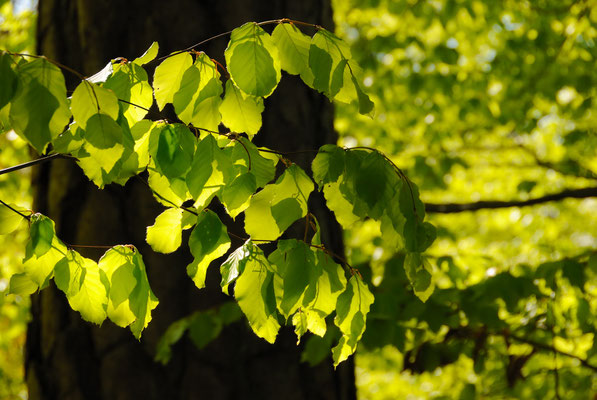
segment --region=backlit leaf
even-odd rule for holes
[[[186,51],[167,58],[159,65],[155,69],[153,85],[154,89],[154,95],[157,103],[160,110],[162,110],[167,103],[172,103],[174,98],[175,93],[179,90],[184,73],[192,64],[192,57]]]
[[[278,57],[278,50],[269,34],[256,24],[250,22],[232,31],[230,41],[225,51],[225,56],[228,70],[235,85],[245,93],[253,96],[266,97],[270,95],[277,85],[281,77],[280,64]]]
[[[338,297],[336,309],[336,316],[334,320],[335,325],[339,327],[343,335],[338,345],[332,349],[334,364],[336,366],[354,352],[359,341],[365,329],[366,317],[374,300],[374,296],[369,290],[368,286],[360,279],[353,275],[349,280],[345,291]]]
[[[234,291],[236,299],[241,309],[247,318],[250,325],[256,335],[274,344],[280,325],[277,319],[276,302],[273,285],[273,273],[268,270],[267,265],[267,260],[261,251],[256,247],[252,247],[250,254],[243,271],[237,279]]]
[[[19,80],[16,93],[11,103],[10,112],[10,121],[15,132],[29,142],[39,153],[43,153],[47,145],[62,132],[68,124],[71,115],[66,96],[66,89],[63,75],[59,68],[41,57],[32,61],[19,64],[16,70]]]
[[[230,80],[226,82],[226,90],[224,99],[219,108],[222,118],[222,123],[228,127],[232,132],[243,133],[247,133],[250,137],[256,134],[262,126],[262,119],[261,114],[264,110],[263,99],[242,93]]]
[[[212,261],[224,255],[230,247],[230,240],[228,235],[226,226],[222,223],[217,215],[212,211],[208,210],[204,210],[198,216],[196,225],[191,234],[189,240],[189,247],[194,258],[193,262],[187,266],[187,272],[197,287],[201,288],[205,287],[205,280],[207,269]]]
[[[156,219],[154,225],[147,227],[146,241],[151,246],[154,251],[162,253],[171,253],[177,250],[181,246],[182,228],[182,220],[183,210],[179,208],[169,208],[160,214]]]

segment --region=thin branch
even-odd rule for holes
[[[22,213],[14,208],[8,204],[1,200],[0,199],[0,203],[12,211],[16,213],[22,217],[28,220],[30,220],[31,216],[28,216]]]
[[[585,359],[576,355],[558,349],[553,346],[549,345],[526,338],[511,334],[512,333],[503,333],[503,337],[508,337],[516,341],[530,345],[538,349],[559,354],[560,355],[577,360],[585,367],[597,372],[597,366],[591,364]]]
[[[12,172],[39,164],[44,163],[53,159],[63,158],[68,159],[72,159],[76,157],[63,154],[55,153],[50,155],[46,156],[14,166],[10,167],[0,170],[0,175]]]
[[[551,194],[532,199],[525,200],[503,201],[481,201],[470,203],[449,203],[445,204],[427,203],[425,205],[426,212],[431,213],[456,213],[468,211],[475,211],[483,209],[492,209],[529,206],[539,204],[555,201],[559,201],[568,198],[586,198],[597,197],[597,187],[587,187],[589,188],[572,189],[564,190],[558,193]]]

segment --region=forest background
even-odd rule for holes
[[[386,247],[374,220],[355,224],[346,236],[348,258],[376,287],[401,295],[392,297],[393,310],[373,307],[367,323],[377,327],[366,332],[356,357],[359,397],[365,399],[419,398],[502,398],[590,398],[596,392],[597,348],[594,344],[597,260],[596,186],[595,74],[597,7],[596,1],[477,1],[473,0],[413,1],[335,1],[334,7],[337,34],[351,44],[353,56],[363,68],[363,85],[377,106],[373,117],[360,117],[352,106],[337,105],[335,125],[343,147],[368,146],[383,150],[419,187],[431,222],[438,228],[438,237],[428,252],[434,269],[435,291],[424,304],[415,297],[403,277],[381,280],[387,266],[400,261],[393,248]],[[10,295],[0,296],[0,397],[26,397],[20,365],[28,314],[28,299]],[[15,12],[12,2],[0,1],[0,48],[16,52],[34,52],[35,8]],[[23,256],[27,229],[0,238],[0,293],[8,290],[8,276],[18,269]],[[0,199],[27,207],[31,204],[27,170],[1,176]],[[0,133],[0,169],[31,159],[28,148],[13,132]]]

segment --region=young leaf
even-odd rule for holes
[[[98,265],[95,261],[83,257],[74,251],[70,250],[66,256],[56,264],[55,271],[55,280],[56,284],[66,295],[68,301],[72,309],[79,312],[84,320],[100,325],[106,319],[106,311],[108,300],[107,294],[108,290],[107,283],[102,281]]]
[[[313,253],[305,242],[299,241],[294,239],[278,241],[278,248],[267,258],[275,269],[274,282],[274,287],[279,311],[286,319],[292,314],[301,306],[303,297],[310,282],[310,275],[314,275],[311,270],[316,268],[315,257]]]
[[[349,280],[346,290],[338,298],[336,312],[335,325],[339,327],[343,335],[338,345],[332,349],[334,364],[336,366],[347,358],[355,351],[357,344],[361,337],[365,329],[366,321],[366,317],[374,298],[368,287],[362,280],[353,275]]]
[[[83,80],[77,87],[73,93],[71,100],[71,111],[76,122],[83,130],[87,130],[88,119],[98,114],[102,114],[114,121],[118,119],[119,109],[118,99],[113,91]]]
[[[172,103],[176,92],[180,89],[182,79],[185,72],[192,64],[192,58],[189,53],[185,52],[169,57],[163,61],[160,65],[156,67],[153,84],[154,90],[154,95],[160,111],[162,110],[167,103]]]
[[[12,210],[16,210],[25,214],[26,215],[31,213],[21,207],[17,206],[13,204],[8,204],[12,209],[9,208],[5,205],[0,203],[0,233],[2,235],[11,233],[19,227],[25,218]]]
[[[13,294],[22,296],[26,296],[31,294],[40,288],[38,284],[37,284],[28,277],[26,273],[22,272],[22,273],[13,274],[10,279],[8,294]]]
[[[307,215],[307,200],[314,187],[311,180],[299,166],[292,165],[282,174],[274,184],[266,185],[263,190],[254,195],[245,213],[245,230],[253,238],[269,240],[275,240],[295,221]]]
[[[149,140],[149,153],[152,157],[156,166],[161,172],[165,176],[169,179],[174,179],[184,176],[191,166],[196,144],[196,140],[194,136],[186,126],[181,124],[167,124],[152,130]]]
[[[272,155],[269,153],[261,153],[257,147],[250,141],[242,137],[240,137],[234,141],[231,159],[233,160],[234,166],[238,168],[241,173],[251,172],[255,177],[257,188],[263,187],[274,179],[275,175],[275,168],[279,158],[275,155],[272,157],[263,157]]]
[[[434,291],[434,284],[431,273],[432,271],[430,264],[420,253],[407,253],[404,262],[404,269],[416,296],[424,303]]]
[[[234,291],[236,299],[241,309],[246,316],[251,327],[257,336],[263,338],[270,343],[274,343],[280,326],[277,319],[276,302],[273,285],[273,273],[269,271],[267,266],[268,262],[261,250],[254,246],[249,253],[244,269],[237,279]]]
[[[294,75],[300,75],[304,81],[309,82],[313,81],[313,76],[309,67],[309,60],[310,38],[299,30],[294,24],[287,23],[283,23],[277,25],[272,33],[272,38],[279,52],[281,68]]]
[[[169,208],[160,214],[156,219],[154,225],[147,227],[146,241],[151,246],[154,251],[167,254],[175,251],[181,246],[182,230],[182,222],[183,210],[179,208]]]
[[[262,123],[261,113],[264,109],[262,98],[242,93],[234,84],[231,80],[226,82],[226,90],[224,98],[219,108],[222,118],[222,123],[229,128],[232,132],[245,133],[251,137],[257,133],[261,127]]]
[[[29,62],[20,63],[16,70],[19,80],[17,91],[11,103],[9,119],[15,132],[27,141],[41,154],[49,143],[61,133],[68,124],[71,115],[66,96],[66,90],[64,77],[60,69],[45,59],[39,58]]]
[[[13,97],[16,91],[18,82],[17,76],[12,68],[13,62],[12,57],[7,53],[2,52],[0,55],[0,110],[7,104],[8,104]]]
[[[30,221],[30,247],[34,255],[38,257],[42,256],[50,250],[55,239],[56,235],[53,221],[42,214],[37,213],[32,215]]]
[[[192,124],[195,128],[206,129],[212,131],[217,131],[221,120],[219,108],[222,101],[221,96],[223,89],[220,80],[220,75],[214,62],[204,53],[198,54],[194,64],[185,71],[180,84],[180,88],[175,94],[173,100],[173,104],[178,117],[187,124]]]
[[[267,97],[274,91],[281,77],[280,64],[277,48],[269,34],[255,23],[247,23],[232,31],[230,41],[225,51],[225,57],[229,73],[236,86],[249,95],[260,97]]]
[[[99,261],[99,267],[109,283],[109,299],[107,309],[107,315],[113,322],[122,327],[129,326],[134,336],[139,339],[143,330],[151,320],[151,311],[158,305],[158,300],[152,292],[147,279],[145,266],[141,257],[137,250],[126,246],[116,246],[107,251]]]
[[[205,138],[198,144],[191,167],[186,177],[186,179],[189,191],[195,200],[195,207],[200,208],[207,206],[210,200],[223,189],[236,173],[229,158],[219,147],[217,142],[213,135],[207,134]]]
[[[250,203],[250,199],[257,189],[256,179],[254,174],[248,172],[238,176],[230,183],[226,185],[219,196],[229,215],[234,218],[248,207]]]
[[[226,227],[215,213],[209,210],[205,210],[199,214],[195,228],[193,230],[189,239],[189,247],[194,258],[193,262],[187,266],[187,272],[197,287],[201,288],[205,287],[205,280],[207,269],[212,261],[224,255],[230,247],[230,241]]]
[[[123,100],[119,102],[124,116],[131,127],[144,118],[153,102],[153,92],[151,87],[148,82],[148,77],[146,71],[139,65],[135,63],[119,64],[114,65],[114,71],[102,87],[112,90],[119,100]]]
[[[133,61],[133,63],[139,65],[143,65],[148,63],[154,60],[157,56],[159,50],[159,46],[157,42],[154,41],[145,53],[141,56],[137,58]]]

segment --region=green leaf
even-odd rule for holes
[[[230,80],[226,82],[226,90],[224,98],[219,108],[222,118],[222,123],[229,128],[232,132],[245,133],[251,137],[257,133],[261,127],[262,123],[262,119],[261,114],[264,109],[262,98],[242,93]]]
[[[332,349],[334,364],[336,366],[350,356],[356,349],[357,344],[361,337],[365,329],[367,315],[374,298],[367,285],[356,276],[352,276],[349,280],[346,290],[338,297],[336,310],[335,325],[339,327],[343,335],[338,345]]]
[[[201,288],[205,287],[205,279],[208,268],[211,262],[224,255],[230,247],[230,239],[228,235],[226,226],[222,223],[217,215],[213,211],[205,210],[198,215],[197,223],[191,234],[189,241],[189,247],[194,258],[193,262],[187,266],[187,272],[197,287]]]
[[[31,216],[30,221],[30,243],[33,254],[38,257],[42,256],[49,251],[56,236],[55,232],[54,223],[52,220],[43,215],[36,213]]]
[[[12,68],[12,65],[15,64],[11,56],[7,53],[2,52],[0,55],[0,109],[10,102],[14,95],[17,89],[18,79],[16,74]]]
[[[273,273],[269,271],[267,265],[269,263],[259,248],[253,247],[249,253],[249,256],[243,271],[237,279],[234,291],[236,299],[241,309],[247,318],[250,325],[256,335],[273,344],[280,326],[277,319],[276,302],[273,285]]]
[[[119,63],[114,65],[114,69],[113,73],[107,80],[103,86],[104,88],[112,90],[119,100],[119,104],[123,114],[131,127],[144,118],[153,102],[153,91],[148,82],[147,72],[139,65],[135,63],[131,63],[123,64]]]
[[[155,162],[156,167],[169,179],[173,179],[181,177],[189,171],[195,150],[196,140],[194,136],[186,126],[181,124],[167,124],[159,128],[152,130],[149,140],[149,153]]]
[[[133,151],[134,143],[129,131],[125,131],[119,124],[107,115],[98,113],[92,116],[87,123],[87,128],[83,135],[85,138],[83,148],[77,153],[78,163],[88,178],[101,188],[105,185],[112,182],[119,174],[122,163]]]
[[[366,93],[361,89],[355,76],[351,74],[351,80],[354,85],[357,95],[358,101],[359,113],[364,115],[372,112],[374,107],[374,103],[370,99]]]
[[[220,196],[219,195],[221,201],[226,208],[228,214],[234,218],[248,207],[250,203],[250,199],[257,189],[256,179],[254,174],[248,172],[238,176],[229,184],[224,187]]]
[[[154,360],[161,363],[162,365],[166,365],[171,360],[171,347],[180,340],[188,328],[190,322],[190,318],[183,318],[172,323],[167,329],[160,339],[156,347],[156,354]]]
[[[66,89],[63,75],[59,68],[41,57],[30,62],[21,63],[16,70],[19,80],[17,91],[11,103],[10,112],[10,121],[16,133],[27,141],[41,154],[49,143],[61,133],[68,124],[71,115],[66,96]]]
[[[431,264],[419,253],[407,253],[404,262],[404,269],[415,294],[422,302],[426,302],[434,290],[435,286],[433,281]]]
[[[219,109],[222,102],[221,95],[223,91],[220,75],[214,62],[204,53],[199,53],[194,64],[185,71],[180,84],[180,89],[174,94],[173,103],[178,117],[187,124],[192,124],[195,128],[205,129],[216,132],[221,121],[221,115]]]
[[[76,87],[71,99],[71,110],[74,118],[77,123],[83,130],[87,130],[88,120],[93,116],[100,114],[108,117],[114,121],[118,119],[119,109],[118,99],[113,91],[107,89],[84,80]]]
[[[129,178],[138,174],[145,170],[149,162],[149,140],[150,134],[153,129],[155,122],[148,120],[142,120],[131,126],[131,134],[134,140],[134,147],[132,152],[122,164],[117,178],[115,181],[123,186]]]
[[[166,58],[160,65],[156,67],[153,84],[154,90],[154,95],[160,111],[162,110],[167,103],[172,103],[175,94],[180,88],[184,73],[192,64],[192,58],[189,53],[184,52]]]
[[[153,159],[151,159],[147,169],[149,173],[148,182],[150,188],[156,200],[165,206],[168,207],[174,206],[179,207],[187,200],[191,199],[185,179],[179,178],[169,179],[160,172],[156,167]]]
[[[315,261],[315,257],[308,245],[304,242],[293,239],[278,241],[278,248],[267,258],[275,269],[274,282],[274,287],[279,311],[286,319],[302,305],[302,299],[309,284],[311,272],[316,266]]]
[[[40,286],[37,284],[28,277],[26,273],[22,272],[22,273],[13,274],[10,279],[8,294],[12,294],[16,295],[25,296],[29,295],[35,292]]]
[[[234,164],[242,173],[251,172],[255,177],[257,187],[263,187],[274,179],[275,175],[275,169],[278,159],[276,155],[272,157],[264,157],[257,147],[251,141],[242,137],[235,139],[231,158]],[[271,153],[264,152],[263,154],[267,156],[272,156]]]
[[[83,257],[79,254],[69,249],[67,256],[57,263],[55,269],[55,280],[56,284],[66,295],[68,301],[72,309],[79,312],[84,320],[101,325],[107,316],[106,311],[108,300],[107,292],[108,288],[105,282],[102,282],[98,265],[95,261]]]
[[[261,97],[267,97],[274,91],[281,77],[280,64],[277,48],[269,34],[252,21],[232,31],[230,41],[224,53],[229,73],[236,86],[249,95]]]
[[[179,208],[169,208],[160,214],[156,219],[154,225],[147,227],[146,241],[151,246],[154,251],[167,254],[175,251],[180,247],[182,238],[182,222],[183,210]]]
[[[210,200],[225,187],[234,177],[235,171],[229,158],[219,147],[217,142],[213,135],[207,134],[203,140],[198,144],[191,167],[186,178],[189,191],[195,200],[195,207],[200,208],[207,206]]]
[[[147,277],[145,266],[140,254],[133,248],[126,246],[115,246],[106,252],[99,261],[99,266],[109,285],[109,299],[107,307],[107,316],[116,324],[122,327],[129,326],[134,336],[139,339],[143,330],[151,320],[151,311],[158,305],[158,300],[151,290]]]
[[[317,46],[312,44],[309,51],[309,65],[313,75],[314,79],[311,86],[318,91],[329,95],[330,89],[330,77],[332,69],[333,61],[330,55],[325,51]],[[311,83],[305,82],[309,84]]]
[[[345,170],[345,163],[344,158],[345,154],[345,150],[335,145],[329,144],[321,147],[312,163],[313,178],[321,189],[324,184],[336,182]]]
[[[251,237],[264,240],[275,240],[295,221],[307,215],[307,200],[314,187],[313,183],[303,170],[293,164],[282,174],[274,184],[266,185],[263,190],[252,197],[250,205],[245,211],[245,230]]]
[[[281,67],[289,73],[295,75],[300,75],[304,81],[309,82],[313,81],[313,76],[309,67],[309,51],[311,39],[300,31],[294,24],[288,23],[283,23],[277,25],[272,33],[272,38],[275,44],[278,49]]]
[[[31,213],[19,206],[18,206],[11,203],[7,204],[13,209],[8,208],[6,205],[0,203],[0,235],[8,234],[18,229],[21,224],[25,218],[14,211],[14,209],[26,215]]]
[[[225,261],[220,265],[220,271],[222,279],[221,282],[222,291],[227,294],[229,294],[229,285],[234,282],[243,271],[245,267],[250,260],[258,260],[262,254],[260,249],[253,244],[249,239],[241,246],[231,253]]]
[[[154,41],[145,53],[141,56],[137,58],[133,61],[133,63],[139,65],[143,65],[148,63],[154,60],[157,56],[159,50],[159,46],[157,42]]]

